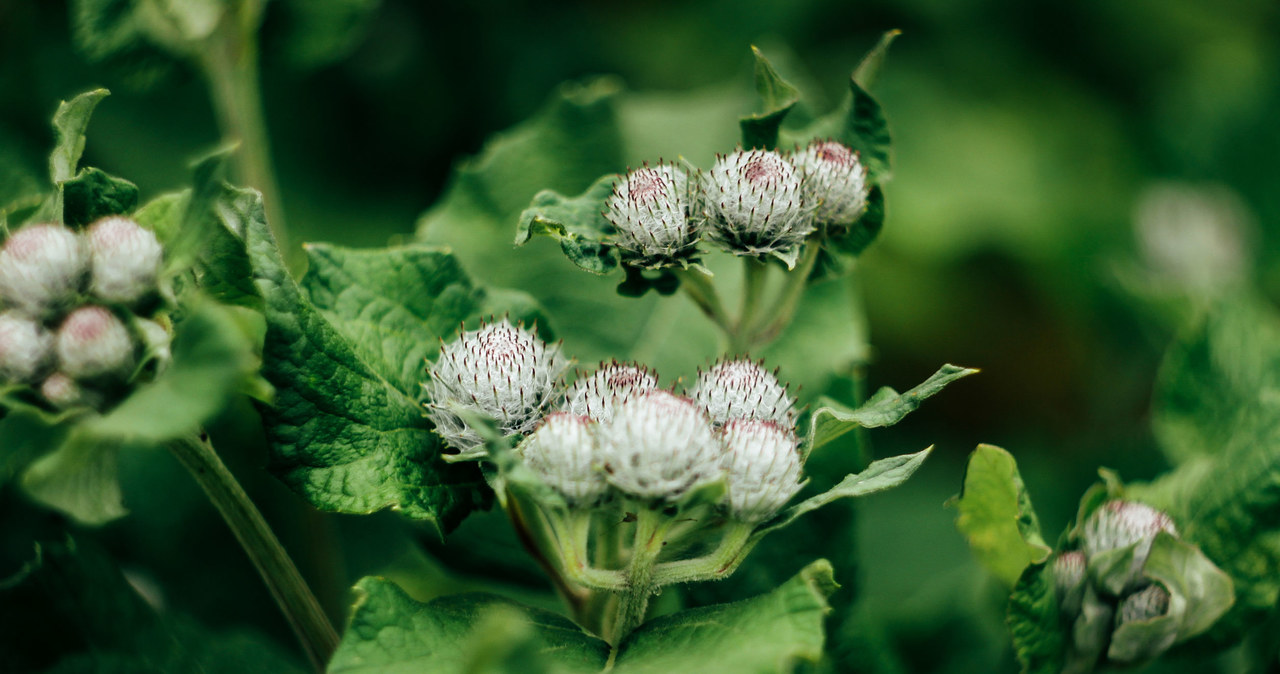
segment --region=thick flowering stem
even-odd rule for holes
[[[214,450],[206,434],[201,433],[199,437],[189,437],[169,444],[170,450],[197,481],[230,528],[256,568],[294,631],[309,659],[317,671],[322,671],[338,645],[338,636],[309,587],[263,517]]]
[[[608,640],[614,647],[615,653],[622,639],[643,622],[650,598],[656,589],[653,576],[654,567],[663,547],[665,534],[671,522],[660,513],[647,508],[641,508],[637,514],[635,536],[631,558],[625,570],[626,586],[621,595],[615,619],[611,627]]]
[[[768,266],[756,257],[743,256],[744,280],[741,305],[738,319],[732,336],[731,353],[744,353],[751,348],[750,339],[759,308],[761,295],[767,280]]]

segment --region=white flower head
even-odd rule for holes
[[[786,387],[779,382],[775,372],[771,373],[755,362],[745,359],[722,361],[705,371],[700,371],[692,397],[716,424],[722,424],[732,419],[754,419],[774,421],[789,428],[794,426],[794,400],[788,396]]]
[[[736,254],[756,255],[787,250],[799,245],[814,228],[811,208],[807,204],[803,191],[802,173],[787,158],[775,151],[754,149],[737,151],[720,157],[711,169],[705,190],[712,236]]]
[[[56,314],[74,301],[82,288],[87,268],[87,254],[80,237],[68,228],[54,224],[41,224],[26,227],[11,235],[0,252],[0,302],[16,307],[33,316],[42,317]]]
[[[690,400],[663,390],[654,390],[635,397],[620,405],[610,422],[600,425],[598,437],[602,462],[609,482],[625,493],[638,498],[676,501],[695,486],[715,480],[722,473],[721,462],[723,451],[704,412]]]
[[[56,408],[63,409],[86,403],[89,399],[84,390],[75,380],[63,373],[54,373],[43,381],[40,388],[41,395]]]
[[[0,312],[0,384],[11,382],[29,382],[35,379],[44,369],[53,350],[53,336],[37,322],[15,311]]]
[[[1161,585],[1157,583],[1126,596],[1120,603],[1117,620],[1117,626],[1134,621],[1147,620],[1165,615],[1169,609],[1170,593]]]
[[[615,242],[629,262],[643,267],[666,266],[681,258],[686,258],[694,253],[700,234],[699,222],[691,217],[697,206],[696,186],[680,167],[661,163],[656,166],[647,166],[631,171],[616,184],[606,204],[605,216],[616,229]]]
[[[429,369],[429,382],[423,385],[429,394],[428,413],[438,432],[452,448],[465,452],[483,444],[480,436],[449,409],[455,405],[493,418],[505,434],[525,434],[533,429],[553,399],[559,378],[568,364],[562,356],[558,345],[548,346],[532,332],[511,324],[505,319],[462,334],[455,340],[442,346],[438,359]]]
[[[852,224],[865,210],[870,187],[867,182],[868,172],[866,167],[861,163],[857,152],[834,140],[814,140],[804,149],[797,148],[791,159],[801,172],[804,182],[804,193],[809,202],[815,206],[815,219],[820,222],[841,225]]]
[[[793,431],[772,421],[735,419],[726,423],[719,432],[725,451],[722,464],[726,471],[728,511],[736,519],[746,522],[756,522],[768,519],[781,509],[801,488],[801,458],[798,450],[799,442]]]
[[[591,376],[578,379],[570,388],[566,396],[566,409],[573,414],[587,417],[598,422],[607,422],[611,420],[617,407],[628,399],[659,387],[656,373],[642,365],[615,362],[602,363]]]
[[[86,232],[92,259],[91,288],[92,293],[103,301],[131,304],[156,291],[162,258],[162,248],[153,232],[124,217],[109,217],[95,222]]]
[[[1114,499],[1097,508],[1086,522],[1083,533],[1083,547],[1086,557],[1090,558],[1101,552],[1136,544],[1131,568],[1130,587],[1141,580],[1141,572],[1149,555],[1156,535],[1163,531],[1175,536],[1177,532],[1172,519],[1165,513],[1142,503]]]
[[[539,428],[521,444],[518,450],[526,465],[563,496],[570,504],[590,506],[600,501],[607,492],[608,486],[599,464],[591,419],[566,412],[553,412],[545,417]]]
[[[1056,594],[1059,601],[1060,610],[1066,615],[1073,616],[1079,611],[1082,598],[1085,579],[1086,563],[1084,553],[1078,550],[1062,552],[1053,559],[1052,571]]]
[[[74,311],[66,317],[57,332],[57,352],[60,371],[76,379],[90,378],[106,375],[125,375],[134,363],[134,344],[126,327],[111,311],[99,306],[84,306]]]

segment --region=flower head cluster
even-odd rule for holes
[[[0,250],[0,386],[17,385],[28,389],[56,409],[84,405],[100,408],[118,399],[141,361],[151,356],[161,368],[167,359],[169,330],[139,315],[158,294],[163,251],[153,232],[122,216],[98,220],[82,234],[57,224],[29,225],[11,235]]]
[[[547,345],[532,332],[511,324],[505,319],[462,334],[455,340],[442,345],[439,357],[429,371],[429,381],[423,385],[429,396],[428,414],[440,435],[451,448],[466,453],[482,444],[479,434],[458,415],[457,411],[465,410],[493,418],[505,434],[526,434],[532,430],[548,409],[558,389],[559,378],[568,364],[562,356],[558,345]]]
[[[869,188],[867,170],[853,150],[835,140],[816,141],[792,154],[760,149],[739,150],[720,156],[709,171],[692,176],[675,165],[647,166],[631,171],[616,183],[603,214],[616,230],[614,241],[629,265],[650,268],[687,264],[696,254],[698,241],[705,236],[734,254],[756,256],[788,253],[798,248],[820,223],[849,225],[864,212]]]

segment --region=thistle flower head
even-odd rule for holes
[[[1135,587],[1143,583],[1141,572],[1150,553],[1156,535],[1163,531],[1175,536],[1177,532],[1171,518],[1165,513],[1142,503],[1120,500],[1108,502],[1096,509],[1085,524],[1083,535],[1083,546],[1086,557],[1091,558],[1100,552],[1135,545],[1128,583],[1129,588]]]
[[[869,189],[867,182],[867,168],[860,163],[858,153],[834,140],[815,140],[802,150],[798,148],[791,159],[801,172],[804,180],[804,193],[808,201],[815,206],[815,219],[820,222],[844,225],[854,222],[862,213],[866,206]]]
[[[566,409],[573,414],[587,417],[598,422],[607,422],[612,419],[617,406],[635,396],[658,388],[658,378],[652,370],[637,364],[615,362],[603,363],[591,376],[579,379],[571,386],[566,396]]]
[[[1117,620],[1117,626],[1134,621],[1147,620],[1165,615],[1168,610],[1170,598],[1170,594],[1161,584],[1153,584],[1141,590],[1133,593],[1124,598],[1120,603]]]
[[[436,362],[429,370],[429,382],[423,386],[429,393],[428,415],[436,425],[436,430],[452,448],[465,452],[481,444],[480,436],[449,409],[453,406],[474,411],[493,418],[505,434],[523,434],[532,430],[552,400],[559,377],[567,365],[560,353],[559,346],[547,346],[534,333],[512,325],[506,319],[460,335],[458,339],[443,346]]]
[[[674,501],[697,485],[714,480],[720,475],[722,449],[704,412],[690,400],[663,390],[655,390],[637,396],[620,404],[611,421],[599,428],[600,454],[608,481],[625,493],[640,498]]]
[[[91,292],[103,301],[131,304],[155,291],[162,258],[162,248],[153,232],[124,217],[109,217],[96,222],[86,232],[92,261]]]
[[[539,428],[521,444],[518,450],[526,465],[574,505],[593,505],[606,494],[608,486],[603,473],[599,467],[592,422],[589,418],[566,412],[553,412],[545,417]]]
[[[40,374],[52,353],[53,337],[37,322],[15,311],[0,312],[0,384],[11,382],[30,382]]]
[[[1073,616],[1079,611],[1085,582],[1086,560],[1083,552],[1076,550],[1061,553],[1055,557],[1052,564],[1052,571],[1056,594],[1059,601],[1059,606],[1062,613]]]
[[[781,509],[801,488],[801,460],[798,450],[799,441],[792,431],[772,421],[735,419],[727,422],[718,433],[725,449],[722,464],[726,472],[728,509],[733,518],[746,522],[756,522],[768,519]]]
[[[65,227],[52,223],[24,227],[9,237],[0,253],[0,300],[33,316],[42,317],[58,313],[75,299],[82,287],[87,265],[87,256],[80,237]]]
[[[774,373],[770,373],[759,364],[746,359],[718,362],[708,370],[700,372],[692,397],[716,424],[722,424],[732,419],[753,419],[773,421],[789,428],[794,425],[793,401],[787,394],[786,387],[779,382]]]
[[[686,173],[674,165],[660,164],[652,167],[646,166],[632,171],[616,184],[606,204],[605,216],[617,230],[615,242],[629,261],[640,266],[664,266],[693,253],[700,233],[697,221],[690,217],[695,209],[696,195]]]
[[[752,149],[748,151],[739,150],[719,158],[710,171],[706,187],[709,219],[712,225],[712,235],[737,254],[757,255],[789,249],[801,243],[813,229],[812,209],[808,207],[802,189],[802,174],[785,156],[773,151]]]
[[[91,378],[106,375],[124,375],[131,367],[134,360],[134,345],[124,324],[111,311],[99,306],[83,306],[66,317],[57,332],[57,354],[61,371],[75,379]]]

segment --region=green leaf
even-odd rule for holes
[[[380,5],[380,0],[334,0],[318,3],[307,0],[288,0],[279,4],[285,18],[286,30],[282,31],[285,52],[295,64],[309,68],[317,68],[340,62],[349,56],[363,41]]]
[[[1062,670],[1065,646],[1063,629],[1060,624],[1058,604],[1052,575],[1046,563],[1036,563],[1027,567],[1018,580],[1009,599],[1006,619],[1012,639],[1014,650],[1021,665],[1023,674],[1059,674]]]
[[[264,220],[250,220],[245,237],[254,267],[254,277],[263,298],[267,327],[263,357],[263,374],[277,390],[276,405],[261,409],[271,453],[271,470],[295,491],[322,510],[365,514],[392,507],[411,517],[429,520],[447,531],[474,508],[487,506],[489,494],[475,465],[446,465],[441,458],[441,446],[414,394],[404,391],[407,363],[390,361],[387,356],[406,357],[412,350],[404,344],[410,340],[430,341],[434,336],[424,326],[421,333],[398,335],[375,365],[363,359],[378,351],[373,344],[362,344],[358,349],[308,301],[286,270]],[[383,311],[412,306],[406,298],[418,289],[401,286],[394,295],[380,296],[376,286],[348,291],[376,300]],[[335,316],[345,285],[334,275]],[[406,318],[402,313],[385,314],[389,331]],[[379,373],[400,374],[396,384]]]
[[[127,514],[121,494],[117,466],[120,444],[102,440],[82,428],[75,428],[62,446],[32,463],[21,478],[22,489],[33,499],[42,504],[62,512],[86,525],[97,526]]]
[[[792,133],[784,133],[784,137],[790,142],[800,146],[815,138],[834,138],[858,152],[862,163],[868,168],[870,180],[875,183],[883,182],[889,176],[891,138],[885,117],[878,102],[856,81],[856,74],[849,79],[850,92],[840,107],[816,121],[805,129]]]
[[[699,608],[655,619],[643,625],[625,639],[620,648],[613,671],[619,674],[662,674],[679,671],[709,674],[777,674],[795,671],[801,662],[816,663],[822,656],[825,639],[823,620],[829,609],[827,599],[837,588],[829,561],[819,560],[809,565],[793,578],[770,593],[740,602]]]
[[[760,528],[752,537],[760,537],[787,526],[806,513],[819,508],[837,499],[858,497],[889,489],[900,485],[912,476],[932,451],[930,447],[916,453],[891,457],[875,461],[864,471],[846,476],[841,482],[828,491],[809,498],[785,510]]]
[[[953,503],[958,511],[956,526],[965,537],[978,559],[998,578],[1011,588],[1016,584],[1027,566],[1044,562],[1052,551],[1042,537],[1038,520],[1013,456],[1001,448],[989,445],[979,445],[969,458],[960,495]]]
[[[840,253],[853,256],[861,254],[879,235],[883,228],[886,212],[883,190],[879,185],[874,185],[868,195],[866,209],[856,222],[849,226],[827,226],[827,245]]]
[[[97,89],[79,95],[71,100],[62,102],[55,113],[53,123],[56,139],[55,147],[50,156],[50,174],[52,183],[56,185],[72,179],[76,173],[76,168],[85,147],[85,133],[91,116],[98,103],[110,93],[105,89]]]
[[[459,325],[479,313],[484,295],[463,272],[455,257],[446,250],[420,245],[372,250],[358,250],[323,244],[307,244],[306,249],[310,267],[300,283],[309,300],[375,372],[411,400],[419,397],[427,365],[439,352],[440,340],[455,335]]]
[[[443,597],[424,604],[413,600],[391,582],[377,578],[364,578],[355,587],[357,595],[350,622],[328,667],[329,674],[354,674],[362,672],[385,674],[429,672],[444,674],[494,670],[476,667],[478,644],[493,644],[495,623],[507,627],[516,626],[519,647],[529,652],[535,660],[555,661],[555,672],[594,672],[602,670],[610,649],[605,642],[588,634],[566,618],[546,611],[525,606],[494,595],[472,594]]]
[[[780,125],[790,110],[800,99],[799,91],[780,76],[758,48],[752,46],[756,88],[763,105],[763,111],[741,118],[740,123],[744,148],[776,149]]]
[[[552,190],[543,190],[535,196],[530,206],[521,213],[515,240],[517,247],[526,244],[533,235],[549,236],[559,241],[565,255],[583,270],[598,274],[605,274],[618,266],[618,255],[615,248],[608,243],[614,232],[612,224],[604,217],[605,203],[612,193],[617,174],[610,174],[602,177],[578,197],[567,198]]]
[[[137,205],[138,189],[133,183],[110,175],[96,168],[89,167],[82,170],[72,179],[62,183],[63,199],[63,219],[65,224],[75,227],[86,225],[102,217],[128,213]]]
[[[978,369],[966,368],[947,364],[921,384],[901,394],[889,387],[883,387],[856,410],[851,410],[828,398],[821,399],[810,418],[810,429],[806,443],[805,455],[859,427],[869,428],[889,426],[897,423],[909,413],[917,409],[924,400],[939,392],[949,384],[964,377],[977,373]]]
[[[24,472],[30,463],[64,444],[70,426],[57,419],[32,409],[12,410],[0,420],[0,464],[0,485],[4,485]]]
[[[866,54],[855,69],[852,77],[863,89],[870,89],[875,83],[883,66],[889,47],[897,37],[901,35],[901,30],[894,29],[885,32],[874,47]]]
[[[195,304],[176,327],[176,335],[172,346],[173,362],[155,381],[141,387],[118,406],[103,416],[86,420],[80,430],[102,439],[159,443],[189,435],[222,410],[233,394],[242,388],[246,379],[252,375],[255,363],[250,342],[227,308],[206,300]]]
[[[223,302],[258,309],[262,307],[262,298],[253,282],[252,267],[248,254],[244,237],[250,222],[265,222],[265,213],[261,194],[255,190],[222,185],[218,195],[206,212],[206,224],[208,235],[199,253],[195,267],[199,285],[207,293]]]

